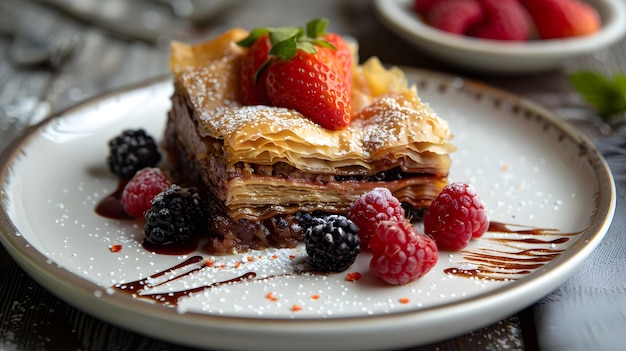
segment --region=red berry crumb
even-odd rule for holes
[[[352,222],[356,224],[359,229],[359,236],[361,240],[361,248],[368,248],[370,239],[374,234],[378,225],[382,221],[405,221],[405,213],[398,199],[394,197],[390,190],[386,188],[378,187],[362,195],[353,203],[350,211],[349,218]]]
[[[362,276],[360,272],[349,272],[351,273],[347,273],[346,276],[345,280],[350,282],[354,282],[359,280],[361,277]]]
[[[268,292],[270,293],[267,293],[265,297],[267,297],[265,298],[271,301],[278,301],[278,299],[274,294],[273,292]]]
[[[470,239],[481,237],[486,230],[489,224],[489,220],[484,204],[472,186],[461,182],[448,184],[431,204],[424,217],[424,228],[425,234],[432,236],[437,244],[439,249],[456,251],[465,248],[469,243]]]
[[[435,266],[438,260],[438,253],[436,244],[430,237],[420,234],[410,222],[405,221],[384,221],[379,224],[375,233],[370,242],[372,257],[370,268],[374,274],[390,284],[397,285],[406,284],[423,276]]]
[[[123,191],[121,201],[125,211],[131,216],[136,217],[142,217],[143,213],[151,208],[151,203],[154,197],[161,192],[166,190],[171,187],[171,182],[161,170],[157,168],[144,168],[136,173],[132,179],[127,183]]]

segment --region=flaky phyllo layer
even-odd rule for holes
[[[231,218],[268,218],[277,214],[316,210],[344,212],[356,197],[376,186],[386,186],[402,201],[416,207],[426,207],[446,183],[450,165],[449,153],[455,150],[448,124],[418,98],[416,86],[408,86],[404,73],[397,68],[385,69],[375,57],[353,68],[352,97],[352,122],[346,129],[335,131],[324,129],[294,110],[267,106],[242,106],[239,99],[240,61],[246,50],[235,43],[249,34],[245,30],[233,29],[211,41],[196,45],[188,45],[176,42],[172,44],[170,67],[175,80],[174,109],[170,116],[170,134],[175,135],[177,142],[202,170],[215,173],[202,175],[203,181]],[[383,174],[393,172],[397,175],[391,178]]]

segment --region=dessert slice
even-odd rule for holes
[[[174,90],[163,146],[172,165],[172,176],[176,182],[196,186],[206,191],[210,216],[208,226],[210,240],[206,247],[211,253],[219,254],[271,247],[292,247],[302,240],[304,232],[303,223],[315,212],[347,214],[353,201],[362,194],[376,187],[386,187],[406,206],[417,211],[426,208],[448,182],[447,178],[450,167],[449,153],[455,150],[448,124],[419,99],[415,86],[409,87],[402,71],[396,68],[385,69],[375,57],[360,65],[351,64],[350,121],[347,126],[334,130],[324,128],[296,109],[264,105],[242,105],[241,68],[248,49],[236,44],[250,34],[243,29],[232,29],[210,41],[195,45],[174,42],[171,49],[170,68],[174,78]]]

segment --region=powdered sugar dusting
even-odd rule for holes
[[[295,110],[265,106],[241,106],[238,95],[240,89],[239,68],[243,52],[224,50],[224,56],[206,61],[193,61],[184,68],[178,66],[174,73],[177,78],[178,91],[188,97],[201,125],[201,134],[223,140],[229,155],[238,160],[265,164],[280,160],[301,168],[321,167],[328,169],[332,167],[327,163],[338,162],[344,165],[366,166],[369,162],[384,157],[420,157],[414,153],[404,153],[400,156],[393,154],[395,149],[411,149],[419,153],[428,151],[438,154],[447,154],[455,149],[451,144],[452,135],[449,130],[447,122],[441,119],[426,105],[421,102],[414,87],[402,89],[375,97],[360,92],[358,84],[353,85],[360,95],[372,103],[357,111],[353,111],[352,122],[347,128],[337,131],[326,130]],[[315,159],[316,166],[300,163]],[[264,153],[257,152],[262,148]]]
[[[179,73],[179,81],[181,85],[185,87],[186,92],[195,110],[200,112],[199,115],[202,120],[210,121],[210,112],[218,107],[227,106],[237,106],[238,77],[236,68],[239,59],[235,56],[226,56],[218,60],[211,61],[205,65],[194,67],[190,67]]]
[[[293,142],[314,147],[320,150],[326,149],[335,156],[357,157],[368,158],[375,154],[380,154],[382,149],[414,143],[423,144],[420,149],[429,150],[429,144],[448,144],[452,136],[448,130],[447,124],[436,115],[421,107],[416,97],[407,98],[401,96],[384,96],[355,115],[353,123],[347,128],[339,131],[326,130],[296,111],[289,109],[265,106],[221,106],[209,111],[203,109],[200,117],[209,133],[230,143],[227,147],[239,150],[249,146],[246,142],[259,139],[266,141],[275,140],[275,147],[280,148],[283,144],[277,145],[286,139]],[[293,147],[290,152],[298,152]]]

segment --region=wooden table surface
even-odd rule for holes
[[[564,63],[561,69],[536,74],[502,77],[481,75],[455,69],[426,56],[412,48],[380,24],[369,1],[339,1],[317,0],[313,2],[275,1],[258,2],[246,1],[233,1],[214,16],[190,26],[188,21],[176,21],[178,32],[172,31],[161,37],[138,40],[121,37],[110,29],[91,21],[80,20],[46,4],[36,2],[5,0],[1,5],[0,32],[0,130],[8,128],[8,121],[23,121],[32,123],[91,97],[142,81],[167,74],[168,39],[172,37],[194,42],[209,38],[227,28],[237,26],[249,29],[258,26],[283,25],[287,16],[291,24],[302,23],[314,17],[328,17],[332,31],[353,35],[359,42],[361,59],[376,55],[385,63],[423,68],[458,75],[504,89],[539,103],[588,132],[593,139],[602,134],[587,121],[591,111],[571,88],[567,77],[568,73],[584,68],[591,68],[608,73],[625,72],[626,41],[584,57]],[[47,291],[25,273],[12,259],[4,248],[0,247],[0,350],[192,350],[187,347],[143,336],[97,319],[69,305]],[[493,325],[454,338],[429,345],[417,346],[409,350],[537,350],[532,311],[531,307]],[[35,67],[20,65],[13,59],[16,39],[22,36],[45,40],[71,38],[77,41],[76,49],[60,63]],[[0,148],[8,142],[7,136],[0,134]],[[10,128],[23,128],[19,122]],[[143,1],[152,7],[156,3]]]

